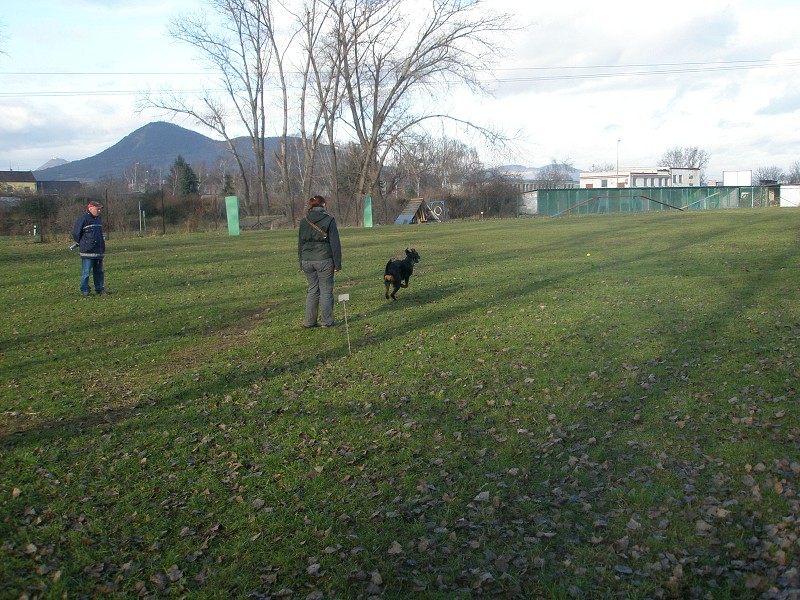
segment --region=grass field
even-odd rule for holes
[[[295,231],[112,239],[107,246],[106,281],[114,295],[82,299],[78,290],[79,260],[64,244],[0,240],[0,367],[0,598],[163,597],[210,598],[459,598],[486,596],[521,598],[791,598],[800,593],[800,365],[800,210],[756,209],[497,221],[342,230],[345,269],[337,275],[335,294],[346,293],[347,328],[302,330],[305,283],[297,264]],[[423,258],[396,304],[383,300],[383,265],[414,246]]]

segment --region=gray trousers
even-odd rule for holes
[[[302,324],[306,327],[314,327],[317,323],[318,313],[322,325],[330,326],[334,324],[334,300],[333,295],[334,273],[334,264],[332,259],[317,261],[301,261],[301,267],[308,281],[308,292],[306,300],[306,307],[305,316]]]

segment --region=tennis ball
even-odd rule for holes
[[[589,253],[586,254],[587,257],[592,255]]]

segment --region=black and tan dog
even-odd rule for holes
[[[416,250],[412,248],[411,250],[405,249],[406,258],[402,260],[389,260],[386,265],[385,270],[384,281],[386,290],[385,297],[387,299],[397,300],[395,296],[400,287],[407,288],[409,283],[409,279],[413,272],[414,265],[419,262],[421,257]],[[389,292],[390,286],[394,286],[392,292]]]

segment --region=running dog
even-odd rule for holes
[[[409,284],[409,279],[413,272],[414,265],[419,262],[421,257],[416,250],[412,248],[411,250],[405,249],[406,258],[402,260],[389,260],[386,265],[385,270],[384,281],[386,290],[385,297],[387,299],[397,300],[395,296],[400,287],[407,288]],[[391,285],[393,288],[391,295],[389,291]]]

